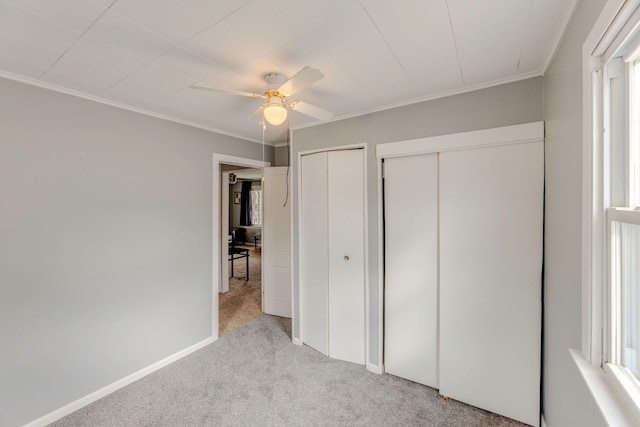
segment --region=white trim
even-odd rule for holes
[[[618,392],[624,399],[639,424],[640,424],[640,397],[637,382],[637,380],[631,378],[632,374],[623,371],[621,367],[617,365],[606,363],[604,366],[604,370]]]
[[[178,118],[140,108],[104,98],[60,86],[47,82],[42,81],[0,70],[0,77],[10,80],[68,95],[99,103],[160,119],[177,123],[227,136],[262,145],[262,141],[260,140],[241,135]]]
[[[296,207],[297,231],[297,261],[295,270],[297,271],[298,296],[297,302],[299,319],[295,318],[295,310],[292,310],[292,336],[293,334],[293,325],[297,319],[298,330],[298,337],[294,338],[294,343],[303,344],[302,333],[302,322],[303,288],[301,284],[301,270],[302,260],[300,243],[302,239],[302,226],[300,221],[301,215],[301,209],[300,202],[302,199],[302,180],[300,168],[301,167],[302,153],[298,152],[296,165],[297,183]],[[294,266],[292,262],[292,286],[295,282]],[[295,255],[293,249],[293,232],[292,235],[292,259]],[[292,224],[293,222],[293,215],[292,217]]]
[[[569,349],[570,356],[574,362],[576,367],[599,410],[608,425],[618,427],[633,426],[637,426],[638,422],[628,406],[623,403],[623,399],[602,369],[598,366],[594,366],[585,359],[580,351],[575,349]]]
[[[383,344],[384,330],[384,281],[385,277],[384,272],[384,225],[383,221],[384,215],[383,184],[384,173],[383,166],[383,162],[381,158],[377,158],[376,162],[377,166],[377,192],[378,202],[377,206],[378,212],[378,243],[378,308],[378,362],[380,365],[381,373],[383,373],[384,348]]]
[[[585,42],[584,46],[589,48],[586,53],[590,56],[600,56],[610,52],[610,48],[615,45],[617,48],[620,44],[622,40],[617,40],[620,33],[626,25],[628,21],[640,4],[640,0],[609,0],[605,5],[600,15]]]
[[[373,364],[369,363],[367,363],[367,370],[376,374],[383,374],[384,372],[383,367],[380,365]]]
[[[302,342],[300,338],[300,330],[298,327],[298,336],[296,337],[294,333],[294,326],[297,320],[295,308],[296,300],[294,297],[295,276],[294,259],[294,230],[295,232],[293,217],[294,219],[293,184],[293,167],[290,160],[289,162],[288,169],[289,200],[290,216],[290,237],[291,259],[291,267],[290,271],[291,279],[291,334],[293,343],[297,345],[302,345]],[[289,146],[288,158],[291,159],[291,155],[292,145]],[[291,135],[291,143],[293,141],[292,134]],[[299,199],[295,201],[297,205]]]
[[[572,4],[564,10],[564,14],[561,20],[561,25],[558,29],[545,58],[541,70],[542,74],[545,75],[549,67],[556,55],[566,34],[571,20],[579,2],[576,0],[569,0]]]
[[[637,221],[637,213],[622,209],[610,209],[605,213],[608,202],[605,166],[607,138],[605,117],[607,100],[604,65],[622,44],[629,34],[629,28],[637,23],[640,0],[608,0],[582,47],[583,115],[583,157],[582,172],[583,176],[582,233],[582,351],[570,350],[573,359],[608,425],[637,425],[639,419],[634,419],[640,412],[637,405],[619,380],[618,372],[610,366],[600,367],[608,359],[609,345],[602,345],[613,337],[605,338],[612,327],[610,319],[615,308],[607,301],[607,296],[611,291],[606,276],[607,266],[606,229],[608,222],[606,217]],[[637,396],[637,389],[633,394]]]
[[[585,358],[594,365],[600,365],[602,335],[596,336],[592,330],[602,329],[602,316],[594,316],[594,309],[591,302],[598,300],[592,296],[593,277],[597,277],[594,266],[598,264],[598,257],[593,252],[593,238],[595,234],[595,223],[593,219],[594,205],[594,186],[599,185],[593,177],[594,153],[594,145],[593,136],[597,129],[594,120],[594,108],[593,95],[598,92],[595,87],[597,83],[594,73],[600,62],[590,56],[597,40],[593,41],[593,33],[602,23],[602,14],[584,45],[582,65],[583,75],[583,149],[582,182],[583,186],[582,209],[582,312],[582,352]],[[609,8],[610,2],[605,7],[605,11]],[[603,73],[599,73],[600,78]]]
[[[301,160],[301,156],[312,154],[324,152],[335,151],[347,150],[352,149],[361,149],[366,147],[366,143],[359,143],[355,144],[351,144],[347,145],[324,148],[312,149],[304,151],[298,151],[298,160]]]
[[[363,250],[364,262],[364,278],[365,300],[364,311],[365,309],[365,358],[364,356],[365,366],[368,365],[370,357],[370,329],[369,325],[370,321],[370,295],[369,256],[369,251],[368,238],[369,234],[368,193],[368,145],[365,141],[363,144],[363,157],[362,161],[363,173],[363,212],[364,216],[363,221],[363,228],[364,246]]]
[[[291,130],[297,130],[352,118],[359,117],[375,113],[425,102],[450,97],[506,84],[543,76],[543,70],[539,70],[522,74],[516,76],[497,80],[481,84],[473,85],[421,97],[410,100],[389,104],[379,107],[355,113],[336,116],[332,119],[324,122],[314,121],[310,123],[306,123],[291,127]]]
[[[640,211],[634,209],[626,208],[608,208],[607,211],[608,221],[614,221],[633,224],[636,225],[640,225]]]
[[[229,177],[232,172],[230,171],[221,172],[221,192],[220,196],[221,202],[220,215],[221,238],[220,247],[221,253],[220,255],[221,259],[228,259],[228,242],[225,242],[225,234],[221,230],[230,230],[229,205],[229,184]],[[228,263],[220,262],[220,271],[219,292],[224,293],[229,292],[229,270]]]
[[[543,415],[541,415],[541,427],[546,427],[546,424],[545,419]]]
[[[302,341],[300,338],[300,324],[298,324],[298,336],[296,337],[293,332],[294,332],[296,321],[297,320],[295,307],[296,303],[296,299],[292,296],[296,295],[294,291],[296,282],[295,268],[295,259],[293,243],[293,238],[295,229],[293,225],[293,166],[291,163],[291,154],[293,150],[293,133],[289,147],[289,164],[287,165],[289,174],[289,217],[291,220],[291,294],[291,337],[294,344],[298,345],[302,345]],[[300,289],[298,286],[298,297],[300,294]],[[296,200],[296,207],[300,199]],[[298,305],[298,310],[300,310],[300,305]]]
[[[621,31],[640,4],[640,0],[608,0],[582,47],[583,115],[583,160],[582,174],[583,178],[582,231],[582,354],[593,366],[600,366],[603,359],[604,314],[606,310],[604,299],[605,276],[604,219],[603,149],[604,141],[603,108],[603,87],[602,56],[608,52],[611,44],[616,40],[617,32]]]
[[[36,427],[45,426],[58,420],[100,399],[142,378],[212,343],[216,340],[213,336],[186,348],[127,376],[83,397],[72,402],[37,419],[28,423],[23,427]]]
[[[544,136],[544,121],[474,131],[403,141],[381,144],[376,145],[376,157],[381,158],[387,158],[467,149],[474,148],[533,142],[540,141]]]
[[[216,340],[218,337],[218,292],[220,288],[221,276],[221,243],[222,235],[220,227],[221,197],[221,175],[220,165],[225,164],[241,166],[261,168],[270,166],[270,162],[220,154],[213,153],[212,158],[213,162],[212,185],[212,232],[213,234],[212,245],[212,335]]]

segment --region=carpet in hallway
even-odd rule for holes
[[[242,279],[246,273],[245,259],[234,261],[234,277],[229,279],[229,292],[219,294],[219,337],[235,329],[248,323],[262,314],[261,289],[261,248],[256,249],[252,246],[241,246],[249,249],[249,282]],[[231,268],[231,262],[228,267]]]

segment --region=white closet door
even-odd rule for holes
[[[384,163],[385,245],[385,324],[384,356],[385,372],[433,387],[438,387],[438,162],[438,154],[430,154],[387,159]]]
[[[261,238],[263,263],[262,273],[263,279],[263,304],[265,313],[282,317],[291,318],[291,214],[291,193],[288,184],[288,167],[269,167],[264,169],[263,194],[263,225]]]
[[[328,201],[329,281],[329,357],[361,364],[365,363],[364,262],[364,165],[363,149],[343,151],[333,151],[328,153]]]
[[[537,426],[539,417],[542,236],[543,202],[543,142],[440,153],[440,392],[444,395]]]
[[[301,322],[301,340],[307,345],[327,355],[329,350],[328,335],[329,322],[328,317],[328,242],[327,238],[328,228],[327,198],[328,194],[327,181],[327,162],[328,156],[326,152],[302,156],[301,163],[301,195],[299,207],[300,211],[300,238],[299,242],[300,258],[301,306],[300,310]]]

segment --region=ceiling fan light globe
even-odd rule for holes
[[[265,120],[274,126],[281,125],[286,120],[287,116],[287,110],[279,103],[273,103],[269,102],[264,108],[263,112]]]

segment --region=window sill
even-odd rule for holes
[[[608,425],[615,426],[637,426],[638,422],[631,407],[626,400],[615,387],[611,380],[607,375],[602,368],[591,365],[588,361],[584,359],[581,352],[575,349],[569,349],[570,354],[589,391]]]
[[[620,395],[624,398],[627,405],[633,412],[633,413],[640,424],[640,390],[638,389],[637,382],[631,379],[632,374],[619,366],[611,364],[604,364],[604,370],[607,377],[614,386]]]

